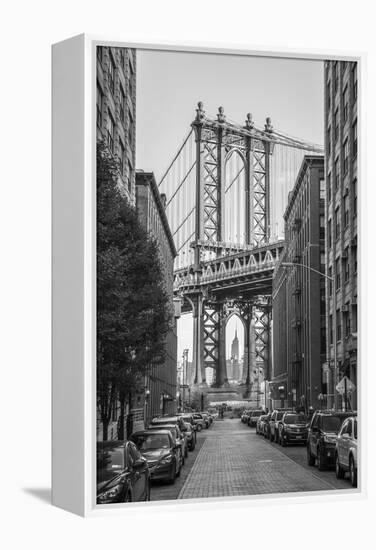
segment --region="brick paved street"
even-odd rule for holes
[[[347,480],[337,480],[333,471],[323,472],[318,472],[317,468],[309,468],[304,465],[305,447],[296,447],[282,448],[256,435],[254,430],[241,423],[239,419],[226,419],[214,423],[211,429],[202,433],[205,438],[195,461],[188,474],[178,496],[179,499],[197,498],[291,492],[333,490],[341,488],[350,490],[350,486]]]

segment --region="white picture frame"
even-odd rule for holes
[[[97,507],[95,481],[96,409],[95,394],[96,346],[95,342],[96,328],[95,289],[96,285],[95,148],[96,141],[95,122],[95,69],[96,65],[95,46],[100,45],[152,49],[203,52],[209,53],[321,59],[340,59],[357,61],[359,65],[359,105],[360,155],[358,171],[362,184],[360,192],[360,264],[363,258],[363,229],[365,225],[364,192],[365,186],[363,141],[364,133],[362,104],[364,91],[363,82],[364,54],[330,52],[278,51],[272,49],[250,50],[212,45],[192,46],[181,44],[141,44],[88,35],[81,35],[53,45],[52,52],[52,168],[53,189],[52,204],[53,226],[53,295],[52,412],[52,501],[54,505],[85,517],[122,512],[127,513],[139,506],[108,505],[106,509]],[[364,426],[361,422],[360,484],[358,492],[334,491],[320,495],[308,493],[235,497],[202,501],[180,501],[162,503],[168,506],[214,506],[228,500],[237,505],[258,505],[261,501],[279,503],[288,501],[297,502],[303,497],[309,501],[320,499],[326,502],[343,498],[354,500],[364,498],[366,491],[366,442]],[[364,391],[366,375],[365,368],[359,370],[360,415],[364,418],[366,404]],[[362,329],[365,317],[363,302],[359,311],[359,364],[363,359],[364,338]],[[363,268],[359,286],[359,295],[365,295],[365,282]],[[147,503],[151,506],[162,506],[158,503]]]

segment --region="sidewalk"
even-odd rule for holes
[[[333,486],[316,476],[299,465],[241,423],[239,419],[226,419],[222,422],[215,422],[208,432],[206,439],[179,495],[180,499],[279,493],[330,490],[334,490]]]

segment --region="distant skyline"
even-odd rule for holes
[[[242,124],[248,112],[253,113],[253,118],[258,126],[263,126],[267,116],[271,117],[274,128],[287,134],[319,144],[324,144],[323,126],[324,122],[323,97],[323,61],[252,56],[137,50],[137,91],[136,168],[154,172],[158,183],[189,130],[196,113],[197,101],[203,101],[206,112],[215,117],[219,106],[223,106],[227,118]],[[192,320],[190,315],[185,315],[178,321],[178,361],[187,347],[192,358]],[[226,355],[234,333],[234,316],[228,324],[226,348]],[[238,330],[241,356],[243,352],[243,330]]]

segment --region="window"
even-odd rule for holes
[[[320,215],[320,228],[319,237],[320,239],[324,239],[325,237],[325,217],[324,215]]]
[[[333,283],[332,279],[333,277],[333,272],[332,267],[329,267],[328,272],[328,276],[330,277],[328,286],[329,296],[332,296],[333,287]]]
[[[348,101],[348,87],[347,84],[342,94],[343,102],[343,115],[344,121],[345,123],[348,119],[348,108],[349,110]]]
[[[344,175],[346,175],[348,171],[349,165],[349,145],[347,137],[343,145],[343,167]]]
[[[125,67],[126,58],[125,54],[125,50],[124,48],[120,48],[120,59],[121,65],[124,69]]]
[[[335,126],[334,133],[334,138],[335,142],[337,142],[339,135],[339,112],[338,107],[335,112],[334,122]]]
[[[328,202],[332,201],[331,200],[331,192],[332,194],[331,183],[332,179],[331,177],[331,173],[329,173],[327,177],[327,181],[328,195]]]
[[[353,96],[354,103],[357,99],[357,63],[354,63],[352,70]]]
[[[96,112],[96,120],[98,128],[102,128],[102,118],[103,98],[103,92],[98,81],[97,81]]]
[[[122,175],[124,174],[125,162],[125,147],[120,137],[119,138],[119,159],[120,171]]]
[[[335,211],[335,238],[336,240],[339,239],[340,235],[340,218],[339,207],[337,207]]]
[[[355,218],[357,215],[357,180],[356,177],[353,181],[353,205],[354,209],[353,214]]]
[[[120,118],[124,123],[125,119],[125,112],[126,98],[125,93],[122,86],[120,85]]]
[[[108,114],[107,133],[107,143],[109,148],[112,153],[114,153],[114,139],[115,121],[109,110]]]
[[[336,93],[338,89],[339,77],[339,62],[337,61],[335,62],[334,63],[334,89],[335,93]]]
[[[332,345],[333,343],[333,318],[331,314],[329,317],[329,325],[328,329],[329,335],[329,344]]]
[[[326,91],[327,89],[327,109],[330,110],[331,104],[331,85],[329,81],[327,84]]]
[[[347,227],[349,223],[349,195],[347,194],[344,198],[344,226]]]
[[[332,220],[329,220],[328,223],[328,247],[331,248],[332,244]]]
[[[102,65],[103,59],[103,47],[99,46],[97,46],[96,51],[97,55],[97,59]]]
[[[350,315],[348,311],[346,311],[343,316],[343,323],[345,331],[345,336],[346,338],[351,335],[350,334],[351,329],[350,322]],[[345,304],[347,305],[348,308],[349,306],[349,304]]]
[[[336,313],[336,325],[337,323],[336,330],[337,342],[341,340],[342,336],[342,332],[341,319],[340,310],[338,309]]]
[[[328,155],[332,154],[331,153],[331,127],[329,127],[327,131],[327,147]]]
[[[337,258],[335,264],[335,268],[336,272],[335,279],[336,283],[335,290],[338,291],[340,287],[341,281],[340,265],[340,261],[339,258]]]
[[[325,200],[326,196],[326,190],[325,179],[320,179],[319,185],[320,187],[320,198],[321,200]]]
[[[357,121],[356,119],[352,127],[353,145],[353,157],[356,157],[357,155]]]
[[[323,252],[320,252],[320,270],[321,272],[325,272],[325,252],[321,251]]]
[[[356,245],[353,249],[353,261],[354,269],[354,273],[357,273],[357,247]]]
[[[113,95],[114,95],[115,71],[115,62],[111,50],[110,52],[109,59],[108,78],[108,82],[109,88]]]
[[[325,326],[320,328],[320,352],[321,354],[325,354],[326,350],[326,328]]]
[[[349,254],[348,256],[349,251],[348,248],[346,248],[344,254],[344,278],[345,282],[348,282],[349,280],[350,271]]]
[[[337,159],[335,161],[334,171],[335,183],[335,189],[337,190],[339,187],[339,157],[337,157]]]

